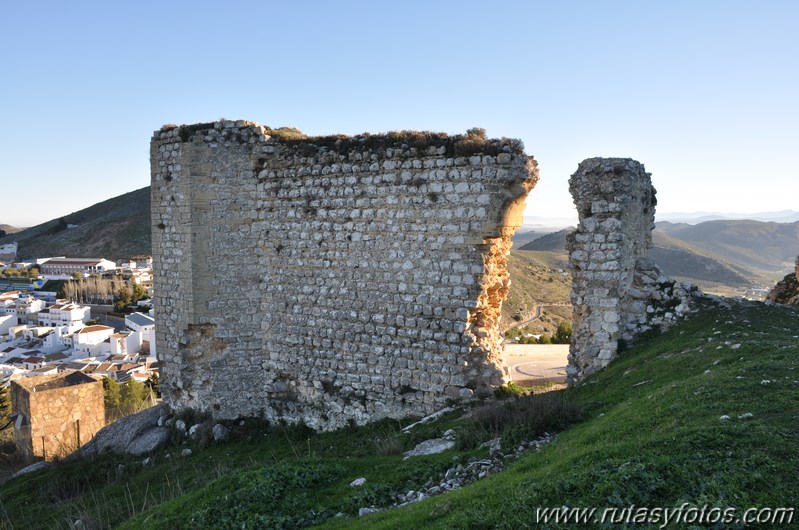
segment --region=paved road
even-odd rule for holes
[[[515,383],[536,384],[542,384],[548,382],[566,382],[566,370],[569,345],[533,345],[505,344],[505,361],[510,371],[512,379]]]
[[[516,322],[510,325],[509,329],[526,326],[532,322],[539,319],[542,315],[543,309],[545,307],[567,307],[572,304],[569,302],[555,302],[553,303],[548,303],[542,304],[535,306],[535,315],[530,318],[520,322]]]
[[[523,321],[517,322],[512,324],[508,329],[514,329],[512,328],[522,327],[540,318],[542,314],[542,306],[535,306],[535,315],[531,318]]]
[[[92,316],[100,322],[100,324],[109,326],[114,327],[117,332],[122,331],[126,329],[125,320],[121,318],[105,314],[99,314],[95,316]]]

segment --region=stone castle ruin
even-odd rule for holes
[[[664,275],[649,257],[656,204],[656,192],[643,165],[631,159],[613,158],[592,158],[582,162],[569,181],[571,193],[578,211],[579,226],[568,238],[567,247],[572,278],[573,332],[567,371],[568,382],[572,384],[606,366],[638,335],[655,328],[663,330],[675,323],[677,319],[693,310],[695,297],[701,294],[694,286],[673,281]]]
[[[170,406],[208,411],[220,419],[260,414],[269,419],[302,420],[315,428],[326,429],[382,417],[434,412],[450,401],[488,394],[507,380],[498,325],[501,303],[510,287],[506,263],[514,230],[521,225],[526,196],[538,179],[537,163],[524,153],[518,140],[487,140],[479,129],[462,136],[425,133],[393,133],[377,136],[308,138],[248,122],[221,121],[216,123],[162,128],[151,141],[153,246],[159,353],[163,362],[161,391]]]
[[[498,326],[501,303],[508,293],[509,277],[506,266],[513,232],[521,225],[526,196],[538,179],[537,163],[512,139],[486,139],[481,129],[451,137],[441,134],[406,132],[375,136],[306,138],[295,130],[275,130],[250,122],[224,121],[156,130],[151,143],[153,241],[158,351],[163,362],[161,390],[168,405],[206,411],[219,418],[260,415],[270,420],[302,421],[319,430],[386,417],[432,413],[450,402],[485,396],[508,380]],[[608,363],[618,353],[620,344],[650,326],[669,323],[686,309],[687,290],[663,277],[647,258],[656,196],[642,165],[625,159],[591,159],[582,163],[570,182],[582,223],[570,243],[575,321],[568,379],[573,383]]]

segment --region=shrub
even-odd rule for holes
[[[530,440],[540,436],[547,432],[558,432],[580,419],[580,411],[577,406],[567,400],[562,392],[546,392],[546,393],[527,395],[502,404],[490,405],[475,410],[468,425],[460,431],[467,434],[458,438],[459,449],[466,450],[474,448],[482,441],[501,436],[510,444],[515,444],[522,440]]]

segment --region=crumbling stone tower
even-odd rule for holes
[[[490,392],[506,380],[498,325],[500,306],[510,285],[506,265],[512,234],[521,223],[526,195],[538,179],[536,164],[524,154],[518,141],[486,139],[477,129],[464,136],[404,132],[378,136],[306,138],[294,130],[278,131],[249,122],[221,122],[156,130],[151,143],[153,247],[158,351],[163,363],[161,388],[165,400],[176,408],[189,407],[208,411],[220,419],[259,414],[269,419],[303,420],[315,428],[334,428],[352,420],[360,423],[380,417],[430,413],[448,402]]]
[[[572,278],[573,332],[567,371],[568,382],[572,384],[608,365],[620,352],[620,347],[633,341],[638,334],[654,328],[665,329],[694,308],[693,299],[701,294],[695,286],[672,281],[664,275],[649,257],[656,204],[656,191],[643,165],[633,159],[613,158],[593,158],[582,161],[568,183],[578,212],[579,224],[567,241]]]

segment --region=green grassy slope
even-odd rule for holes
[[[64,217],[65,223],[78,226],[68,229],[56,219],[44,223],[1,238],[0,244],[18,240],[18,259],[53,256],[123,258],[135,255],[147,255],[151,254],[150,197],[150,188],[146,187],[102,202]]]
[[[588,420],[559,435],[558,440],[538,453],[523,458],[509,470],[457,492],[399,510],[374,515],[366,519],[329,526],[359,528],[526,528],[536,526],[537,507],[606,507],[619,506],[678,507],[684,503],[701,507],[796,507],[799,500],[799,421],[799,318],[799,312],[757,305],[711,310],[665,334],[645,340],[605,370],[566,393],[583,407]],[[574,528],[573,523],[550,527]],[[744,526],[729,524],[717,527],[740,528]],[[738,419],[749,412],[752,419]]]
[[[92,527],[157,528],[296,528],[320,524],[335,528],[535,528],[537,507],[647,506],[652,507],[704,506],[727,507],[795,507],[799,501],[799,398],[799,311],[778,306],[732,305],[713,308],[663,334],[641,340],[605,370],[561,394],[582,410],[583,420],[559,434],[552,443],[511,463],[504,471],[456,491],[402,508],[359,518],[358,507],[388,504],[393,494],[419,488],[430,479],[438,480],[447,467],[488,453],[474,444],[495,434],[474,429],[474,420],[453,413],[408,435],[399,433],[397,422],[385,421],[363,428],[314,435],[301,428],[266,428],[256,420],[235,428],[234,439],[226,444],[187,443],[195,454],[181,458],[182,444],[157,452],[147,467],[131,458],[105,456],[92,461],[61,464],[51,470],[14,479],[0,488],[0,526],[23,528],[69,528],[79,517]],[[461,447],[437,455],[403,460],[398,451],[454,427]],[[501,433],[504,439],[514,438],[535,415],[527,414],[515,429]],[[362,488],[351,488],[348,483],[361,476],[368,480]],[[573,523],[543,528],[574,528]]]

